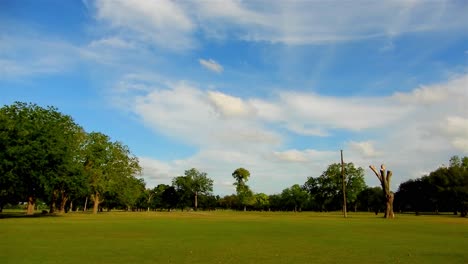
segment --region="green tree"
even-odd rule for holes
[[[194,168],[185,171],[185,176],[180,176],[173,179],[173,185],[176,189],[182,193],[182,199],[189,197],[193,198],[194,204],[194,209],[197,210],[198,208],[198,199],[199,195],[208,194],[213,191],[213,180],[207,177],[207,175],[205,172],[201,172]]]
[[[0,109],[0,136],[1,140],[0,147],[1,158],[0,173],[0,196],[13,196],[25,198],[28,203],[27,214],[33,214],[35,202],[37,198],[47,199],[50,195],[60,194],[64,205],[71,190],[76,183],[79,172],[76,160],[76,152],[79,142],[78,137],[82,130],[71,117],[63,114],[53,107],[43,108],[35,104],[29,104],[17,102],[9,106],[5,106]]]
[[[264,193],[258,193],[254,195],[255,203],[254,205],[256,210],[268,210],[270,203],[268,195],[267,195]]]
[[[285,206],[288,208],[292,208],[294,212],[301,211],[302,211],[302,207],[307,203],[309,196],[308,192],[302,187],[300,185],[296,184],[288,188],[284,189],[281,194],[281,197]]]
[[[92,132],[88,134],[84,148],[84,170],[88,178],[91,192],[91,197],[94,203],[93,213],[97,214],[100,205],[104,200],[103,196],[107,193],[113,193],[122,192],[117,188],[121,187],[121,183],[125,182],[125,178],[133,177],[142,171],[137,158],[131,154],[129,148],[119,142],[111,142],[109,137],[101,133]]]
[[[304,185],[304,187],[310,194],[313,201],[317,206],[319,211],[326,210],[337,210],[341,208],[342,194],[341,164],[335,163],[328,166],[327,170],[325,171],[318,178],[309,177]],[[353,163],[344,163],[344,169],[346,184],[347,200],[347,204],[354,208],[356,211],[357,207],[357,197],[360,192],[365,189],[364,172],[363,168],[356,168]]]
[[[383,194],[382,189],[381,187],[367,187],[367,188],[360,192],[357,199],[358,209],[363,211],[374,212],[376,215],[379,212],[384,210],[384,198]]]
[[[237,168],[232,174],[232,175],[235,180],[236,191],[238,199],[240,203],[243,206],[243,210],[246,211],[246,206],[251,204],[254,202],[253,199],[253,193],[250,189],[248,185],[246,183],[248,180],[250,176],[250,172],[247,170],[243,168]]]

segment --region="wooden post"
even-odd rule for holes
[[[347,207],[346,202],[347,204],[346,193],[346,186],[344,169],[343,152],[343,150],[340,150],[341,154],[341,170],[342,182],[343,200],[343,212],[344,218],[347,218]]]

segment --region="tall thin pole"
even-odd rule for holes
[[[343,154],[343,150],[340,150],[341,154],[341,170],[342,182],[343,200],[343,212],[344,218],[347,218],[347,210],[346,201],[347,203],[346,194],[346,185],[345,180],[344,167]]]

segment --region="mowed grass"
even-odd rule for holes
[[[25,217],[0,219],[0,263],[173,263],[393,263],[468,263],[468,219],[454,216],[427,216],[399,215],[393,220],[386,220],[372,214],[362,213],[350,214],[346,220],[338,213],[214,212],[152,212],[132,213],[117,212],[94,215],[81,213],[74,213],[53,217]]]

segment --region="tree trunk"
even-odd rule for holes
[[[31,196],[28,197],[27,216],[28,215],[33,215],[34,213],[34,209],[36,200],[35,197]]]
[[[73,212],[73,200],[70,201],[70,206],[69,211],[72,212]]]
[[[88,197],[88,195],[85,200],[85,202],[83,211],[86,212],[87,211],[87,207]]]
[[[64,196],[66,197],[62,197],[62,199],[60,205],[59,213],[64,213],[65,211],[66,202],[68,201],[68,197]]]
[[[244,205],[244,208],[243,210],[245,213],[246,209],[246,205]]]
[[[195,192],[194,199],[194,203],[195,211],[197,211],[198,203],[198,192]]]
[[[55,190],[52,193],[51,201],[49,211],[50,215],[51,214],[55,212],[57,196],[57,192],[59,191]]]
[[[94,204],[93,207],[93,214],[97,214],[98,213],[99,205],[101,201],[99,199],[100,196],[99,193],[96,192],[93,196],[92,194],[92,199]]]
[[[370,168],[375,174],[378,178],[380,180],[384,196],[386,199],[385,205],[386,207],[385,211],[384,218],[394,218],[393,203],[394,198],[394,194],[390,191],[390,180],[392,176],[392,172],[385,169],[385,165],[382,164],[381,167],[380,171],[377,171],[375,167],[371,165],[369,166]]]

